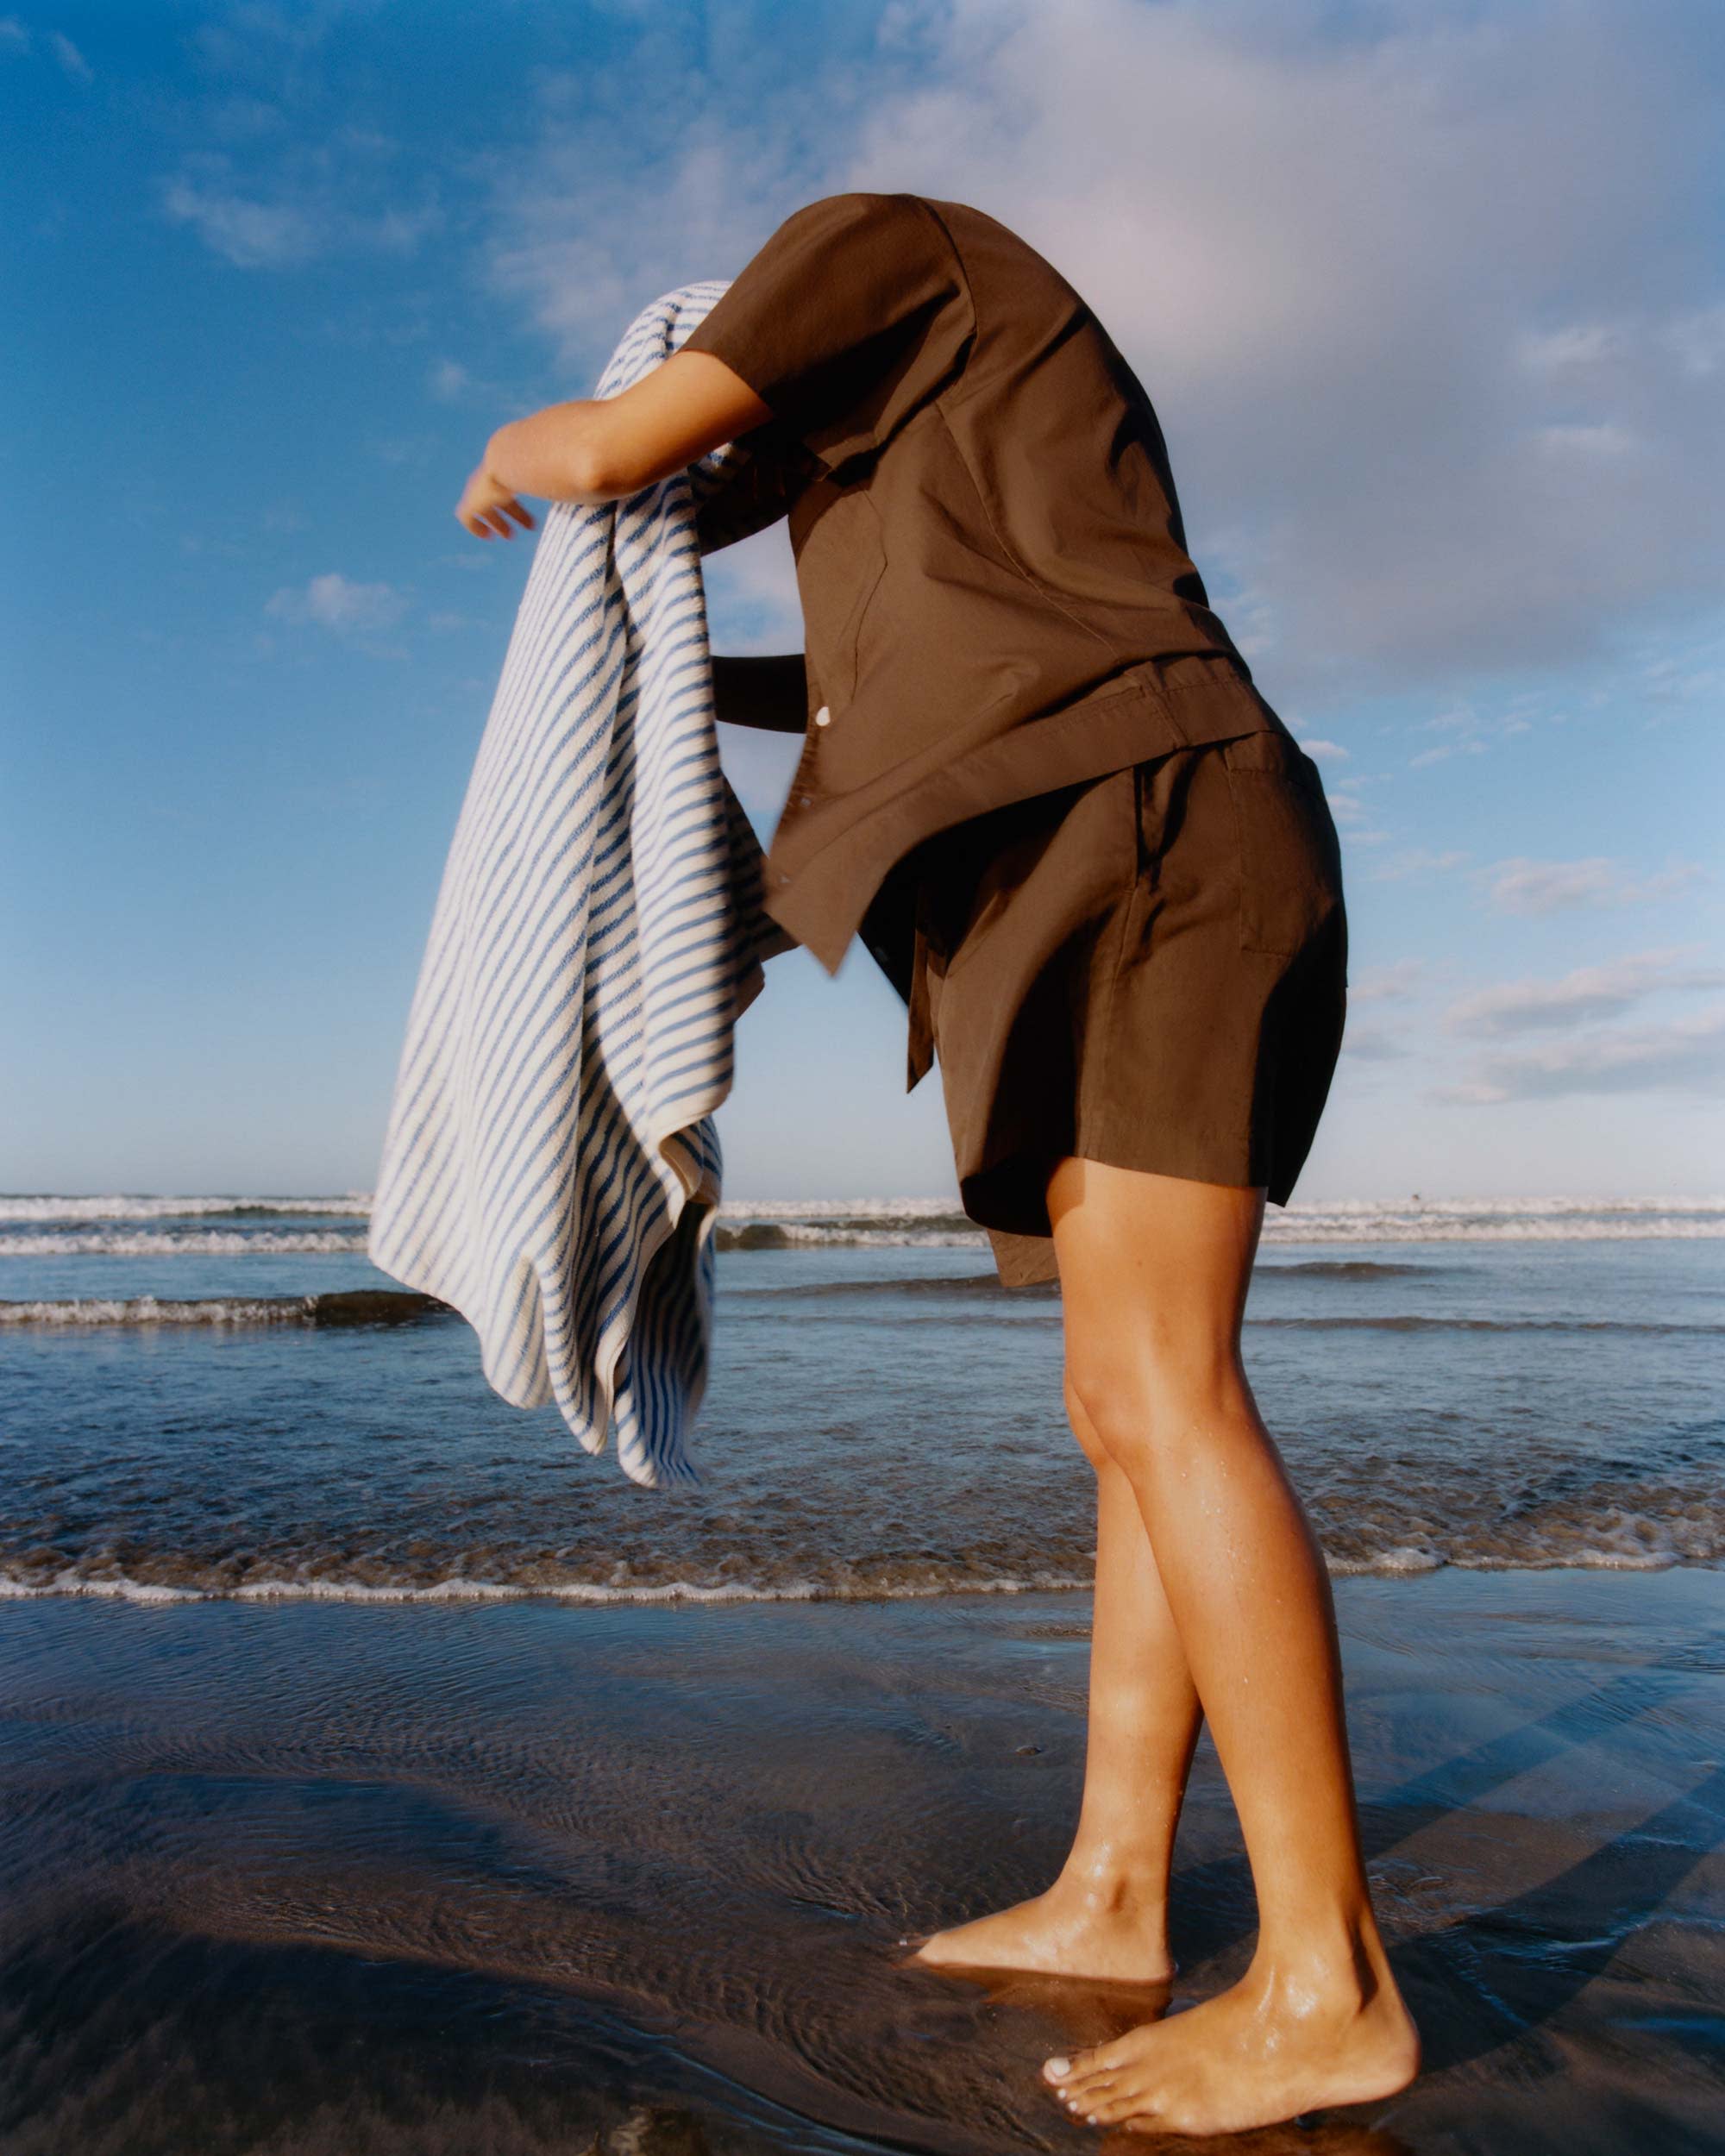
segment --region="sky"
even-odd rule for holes
[[[1261,690],[1319,761],[1342,835],[1352,953],[1347,1044],[1297,1198],[1678,1194],[1725,1188],[1725,894],[1719,854],[1725,610],[1725,18],[1709,1],[921,0],[682,5],[675,0],[310,0],[292,6],[135,3],[0,15],[0,91],[12,181],[0,239],[9,329],[0,348],[6,517],[0,606],[0,1189],[316,1194],[370,1188],[437,882],[525,580],[533,539],[483,542],[453,521],[462,482],[503,421],[592,389],[633,313],[680,283],[734,274],[792,209],[834,191],[905,189],[982,207],[1044,252],[1088,300],[1151,392],[1168,441],[1192,553]],[[937,1075],[905,1095],[903,1008],[857,945],[835,981],[793,952],[738,1029],[737,1088],[720,1116],[728,1196],[944,1194],[953,1181]],[[802,641],[789,547],[781,526],[706,564],[715,649],[787,651]],[[781,801],[796,742],[723,729],[725,765],[764,837]]]

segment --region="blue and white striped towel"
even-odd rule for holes
[[[525,1409],[554,1401],[585,1448],[596,1454],[614,1431],[619,1465],[637,1483],[699,1481],[687,1443],[707,1374],[720,1152],[712,1116],[732,1081],[732,1024],[762,985],[762,959],[790,942],[761,909],[761,850],[718,764],[696,508],[733,519],[710,548],[770,519],[731,485],[749,452],[731,442],[635,495],[606,504],[549,505],[444,870],[398,1072],[367,1239],[372,1260],[405,1284],[452,1304],[478,1332],[485,1376],[503,1398]],[[671,354],[727,287],[709,279],[669,291],[641,311],[605,368],[595,394],[615,395]]]

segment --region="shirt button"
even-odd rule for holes
[[[814,722],[817,726],[824,727],[830,724],[831,717],[830,708],[824,705],[814,713]]]

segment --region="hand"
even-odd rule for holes
[[[512,538],[514,530],[508,519],[513,517],[527,530],[535,528],[535,518],[492,472],[487,457],[471,473],[455,515],[471,533],[486,539],[497,535]]]

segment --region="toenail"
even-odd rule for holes
[[[1063,2078],[1070,2071],[1070,2061],[1063,2057],[1053,2057],[1045,2061],[1045,2071],[1055,2078]]]

